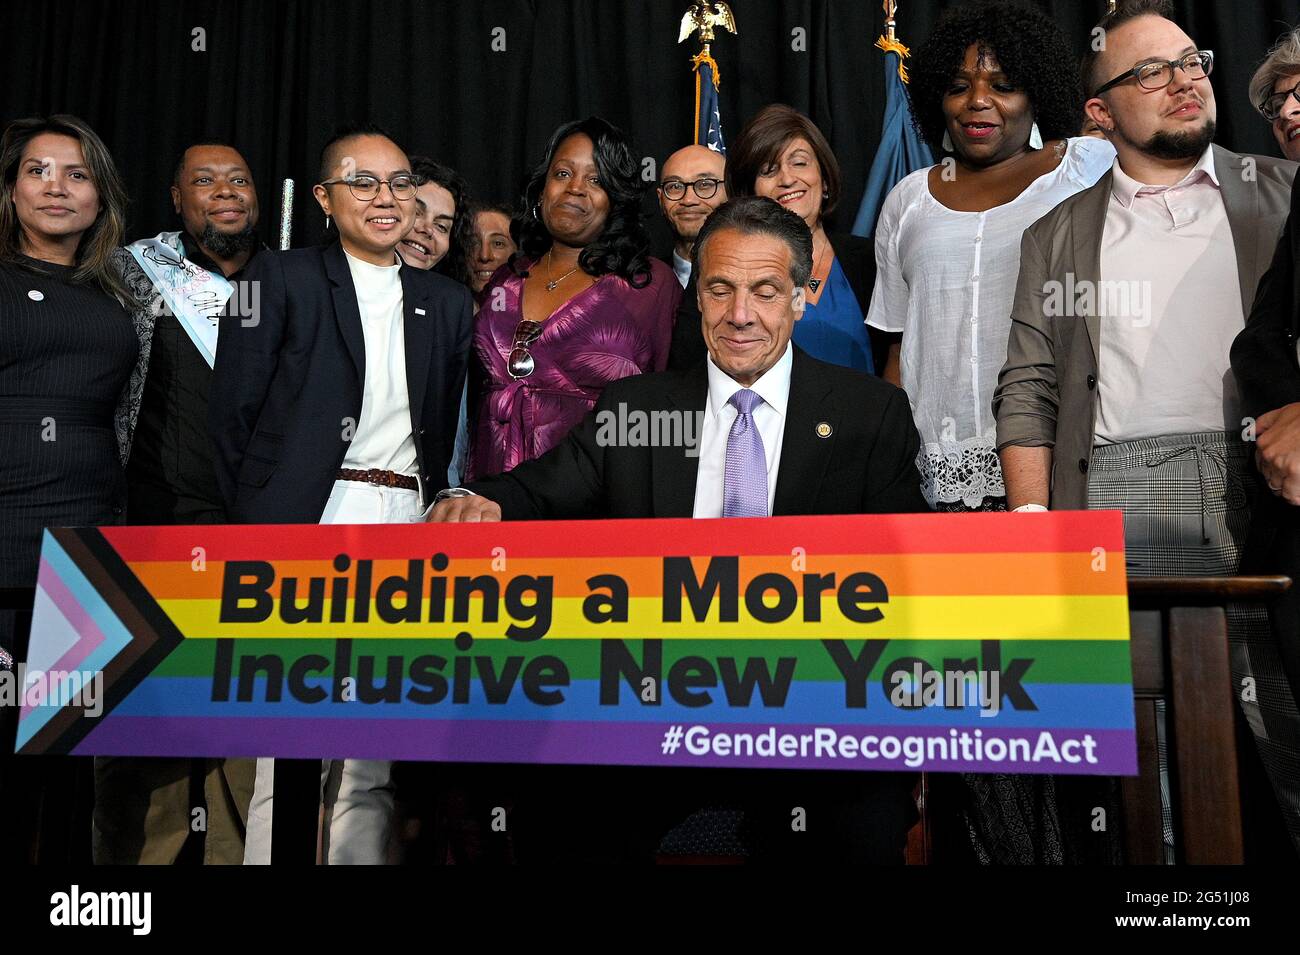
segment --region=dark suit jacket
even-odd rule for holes
[[[259,312],[247,327],[238,316],[223,317],[209,403],[209,424],[215,444],[218,481],[231,521],[242,523],[313,523],[319,521],[336,477],[361,412],[366,357],[362,324],[351,272],[338,242],[325,246],[258,255],[242,278],[259,284]],[[420,475],[426,491],[443,487],[453,448],[472,326],[471,298],[468,289],[436,273],[417,270],[402,264],[404,339],[409,403]]]
[[[217,479],[207,418],[212,371],[174,314],[158,308],[160,294],[129,251],[123,248],[118,266],[135,299],[134,320],[145,353],[138,369],[141,380],[127,471],[128,494],[127,521],[132,524],[157,525],[218,523],[225,521],[225,509]],[[181,231],[179,238],[185,258],[211,273],[223,275],[191,235]],[[244,280],[247,267],[227,277],[233,284]],[[262,245],[253,256],[266,250]]]
[[[649,845],[702,801],[744,806],[756,853],[765,861],[898,862],[916,812],[910,795],[916,774],[763,770],[758,776],[746,770],[692,771],[690,795],[664,787],[645,770],[614,773],[604,766],[601,776],[586,777],[636,818]],[[919,443],[906,393],[878,379],[818,361],[796,347],[773,511],[777,515],[913,512],[927,510],[915,464]],[[608,384],[594,410],[557,448],[502,475],[469,484],[470,489],[500,503],[505,519],[604,517],[618,518],[689,517],[693,514],[698,457],[686,457],[681,447],[603,447],[597,443],[597,415],[625,403],[629,410],[703,412],[707,396],[707,366],[698,363],[694,368],[631,377]],[[791,834],[791,806],[807,808],[808,832]],[[818,438],[815,427],[823,421],[832,427],[829,437]]]
[[[672,370],[685,369],[702,363],[707,353],[701,328],[701,318],[697,298],[697,278],[693,272],[677,311],[667,369]],[[827,234],[834,254],[839,261],[864,315],[868,314],[876,276],[874,246],[872,240],[844,233]],[[888,346],[899,337],[869,327],[874,368],[877,375],[883,372],[888,355]]]
[[[1297,360],[1297,343],[1300,339],[1300,267],[1300,191],[1291,188],[1290,213],[1268,271],[1262,277],[1244,330],[1237,336],[1231,351],[1232,368],[1239,387],[1243,414],[1255,418],[1267,412],[1300,401],[1300,364]],[[1294,578],[1290,591],[1271,607],[1273,629],[1293,696],[1300,700],[1300,507],[1290,505],[1262,487],[1255,503],[1250,535],[1243,556],[1242,573],[1282,573]]]
[[[915,462],[920,444],[905,393],[892,385],[852,370],[824,363],[795,348],[787,415],[773,508],[773,515],[887,513],[927,511]],[[593,411],[556,448],[508,473],[471,484],[470,489],[499,503],[506,520],[526,519],[692,517],[699,457],[687,457],[681,447],[603,446],[597,441],[601,411],[616,412],[621,403],[631,410],[703,413],[707,396],[707,369],[702,362],[687,370],[635,376],[609,383]],[[818,437],[816,425],[830,424],[830,436]]]

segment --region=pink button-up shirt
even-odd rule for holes
[[[1095,440],[1099,445],[1167,435],[1239,429],[1239,403],[1228,357],[1231,344],[1244,325],[1236,253],[1210,147],[1179,184],[1153,187],[1132,179],[1115,160],[1111,198],[1104,227],[1100,260],[1101,285],[1095,299],[1101,322]]]

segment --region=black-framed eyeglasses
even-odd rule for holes
[[[709,199],[715,195],[722,180],[715,178],[705,177],[689,182],[678,180],[671,180],[661,183],[659,187],[666,198],[672,201],[678,201],[685,197],[688,185],[700,199]]]
[[[530,350],[532,344],[536,342],[542,331],[542,323],[522,319],[517,325],[507,363],[507,370],[512,379],[516,380],[528,377],[535,369],[535,362]]]
[[[1300,82],[1289,90],[1272,93],[1256,106],[1266,119],[1271,122],[1275,121],[1281,113],[1288,98],[1295,97],[1300,104]]]
[[[1176,69],[1182,69],[1188,79],[1197,80],[1207,77],[1212,71],[1214,59],[1213,50],[1197,50],[1176,60],[1164,61],[1159,60],[1143,63],[1125,72],[1099,87],[1093,95],[1098,95],[1116,86],[1132,77],[1136,78],[1143,89],[1153,91],[1166,88],[1172,83]]]
[[[374,176],[362,175],[324,180],[319,185],[346,184],[356,200],[369,201],[377,197],[382,185],[388,185],[393,197],[401,202],[413,198],[421,182],[419,178],[413,175],[398,174],[390,179],[380,179]]]

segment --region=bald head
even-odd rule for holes
[[[690,145],[676,151],[664,161],[661,171],[661,181],[658,192],[660,206],[677,240],[678,253],[685,257],[692,242],[710,213],[727,199],[723,181],[725,173],[725,158],[719,153],[704,146]],[[684,183],[686,187],[683,195],[676,196],[675,191],[682,188]],[[702,197],[696,189],[708,194]]]
[[[725,170],[725,159],[720,153],[701,145],[690,145],[677,150],[663,162],[661,178],[666,179],[672,176],[685,179],[694,179],[701,175],[721,178]]]

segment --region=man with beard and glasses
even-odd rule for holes
[[[135,300],[134,319],[145,357],[130,384],[132,438],[128,465],[128,523],[139,525],[224,523],[224,507],[217,481],[207,423],[209,390],[217,343],[217,318],[238,288],[240,309],[250,303],[251,295],[239,286],[240,276],[261,245],[257,238],[258,196],[246,162],[237,149],[223,143],[203,142],[186,148],[176,166],[170,193],[183,230],[141,240],[117,252],[115,262]],[[96,764],[94,856],[99,863],[175,863],[191,832],[194,807],[205,807],[204,862],[234,864],[242,863],[247,814],[256,764],[246,759],[100,758]]]
[[[1115,165],[1093,186],[1065,200],[1025,232],[1006,360],[992,401],[1009,508],[1016,510],[1122,509],[1128,570],[1132,576],[1229,575],[1238,572],[1256,483],[1247,428],[1229,358],[1286,219],[1297,164],[1269,157],[1240,155],[1214,145],[1216,103],[1208,75],[1215,60],[1170,19],[1168,3],[1132,0],[1101,21],[1105,48],[1084,58],[1085,109],[1117,151]],[[1234,693],[1257,743],[1242,750],[1248,769],[1258,750],[1293,836],[1300,834],[1300,747],[1296,746],[1297,715],[1262,608],[1227,606],[1234,687],[1254,686],[1258,695]],[[1247,827],[1278,816],[1266,795],[1254,806],[1247,786]],[[1165,836],[1169,857],[1173,831],[1166,799]],[[1248,859],[1255,836],[1247,832]]]

